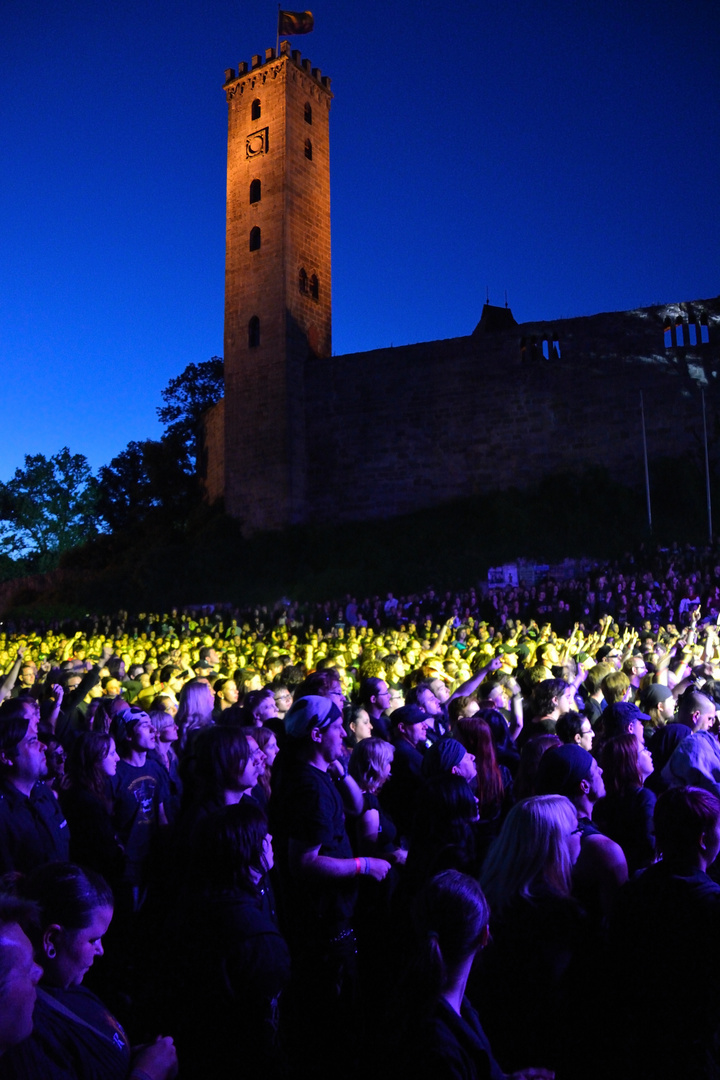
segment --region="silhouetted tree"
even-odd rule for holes
[[[55,565],[60,554],[96,535],[98,531],[97,507],[98,487],[86,458],[81,454],[71,454],[68,448],[64,448],[49,458],[42,454],[25,455],[25,468],[17,468],[11,480],[0,488],[0,538],[7,554],[28,559],[37,569],[47,569]]]
[[[171,434],[160,440],[133,441],[106,466],[101,467],[98,474],[100,492],[98,502],[98,513],[113,532],[148,523],[175,529],[183,527],[189,513],[199,498],[198,484],[195,475],[183,467],[185,448],[181,435]]]
[[[214,356],[207,361],[196,364],[190,363],[180,375],[170,381],[161,394],[165,404],[156,410],[159,418],[166,428],[165,437],[176,437],[185,449],[185,457],[182,464],[186,471],[195,471],[198,453],[198,435],[202,414],[224,395],[224,363],[221,357]]]

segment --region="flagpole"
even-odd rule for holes
[[[713,533],[712,522],[711,495],[708,446],[706,417],[705,394],[704,389],[701,391],[702,401],[703,427],[706,480],[706,488],[708,519],[709,543],[712,544]]]
[[[640,398],[644,461],[646,489],[647,509],[649,530],[652,534],[652,520],[649,475],[647,446],[644,409],[643,394],[640,390]]]

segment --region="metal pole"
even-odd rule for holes
[[[640,390],[640,400],[642,429],[646,491],[649,532],[652,533],[652,520],[649,473],[646,435],[643,394]]]
[[[704,388],[701,393],[702,399],[703,426],[706,481],[706,490],[708,519],[709,543],[712,544],[713,535],[710,480],[709,459],[706,417],[705,394]]]

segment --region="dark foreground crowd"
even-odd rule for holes
[[[504,618],[501,632],[471,617],[405,621],[391,595],[384,625],[351,618],[324,628],[279,620],[270,628],[175,615],[154,619],[152,630],[126,625],[112,633],[52,630],[0,636],[0,875],[0,1078],[83,1080],[327,1076],[635,1078],[720,1078],[720,752],[715,708],[720,701],[720,646],[715,622],[687,604],[677,625],[581,620],[558,636],[549,622]]]

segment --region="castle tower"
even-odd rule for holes
[[[228,135],[225,314],[225,493],[227,513],[243,522],[245,531],[279,528],[305,519],[305,424],[304,371],[314,357],[331,356],[331,280],[329,140],[330,80],[282,41],[279,57],[272,48],[235,71],[228,69],[224,88],[229,106]]]

